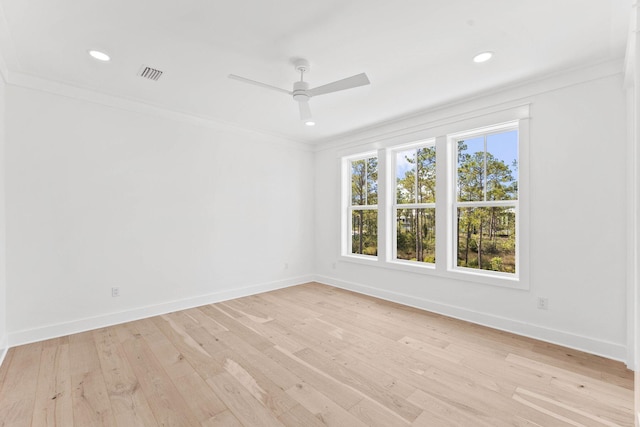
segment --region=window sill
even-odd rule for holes
[[[377,257],[352,255],[342,255],[340,260],[350,263],[355,263],[383,269],[401,271],[409,273],[455,280],[519,290],[529,290],[529,283],[521,277],[511,277],[507,275],[503,275],[480,272],[470,269],[458,268],[446,270],[440,270],[433,264],[421,264],[416,262],[399,260],[387,261],[382,260]]]
[[[357,263],[372,266],[377,266],[379,260],[377,256],[364,255],[352,254],[346,254],[341,255],[341,259],[348,262]]]
[[[416,261],[398,260],[394,260],[384,263],[386,267],[393,269],[400,270],[413,273],[423,274],[436,274],[436,268],[435,264],[431,263],[421,263]]]
[[[528,284],[521,277],[509,275],[505,273],[499,273],[482,270],[478,270],[462,268],[454,268],[445,272],[444,275],[453,279],[467,281],[489,285],[509,288],[513,289],[528,290],[529,288]]]

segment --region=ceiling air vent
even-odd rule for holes
[[[163,73],[163,71],[149,67],[145,65],[143,65],[140,70],[138,74],[140,76],[146,79],[157,81],[159,80]]]

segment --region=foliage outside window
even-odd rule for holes
[[[429,146],[419,146],[394,152],[395,156],[395,171],[396,193],[394,207],[394,220],[393,224],[395,239],[394,251],[395,259],[431,263],[435,263],[436,243],[436,224],[435,220],[436,202],[436,151],[435,146],[432,142]]]
[[[514,128],[495,133],[477,134],[471,137],[456,140],[457,161],[456,166],[456,197],[454,203],[456,246],[456,266],[466,268],[517,274],[517,260],[518,176],[518,129]]]
[[[361,159],[349,161],[350,181],[351,185],[350,200],[350,253],[362,255],[377,256],[378,248],[378,158],[374,156]]]
[[[341,254],[354,262],[487,284],[524,289],[528,288],[528,146],[529,121],[525,118],[457,133],[424,134],[429,138],[410,143],[403,138],[402,145],[391,145],[391,141],[376,150],[345,157],[342,161],[342,233]]]

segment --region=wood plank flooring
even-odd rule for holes
[[[0,426],[311,426],[633,426],[633,375],[621,363],[315,283],[313,283],[13,348],[0,369]]]

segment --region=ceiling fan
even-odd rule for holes
[[[310,66],[308,61],[304,59],[294,59],[295,70],[300,72],[300,81],[294,82],[292,91],[288,90],[232,74],[228,76],[229,78],[266,88],[292,95],[294,100],[299,104],[300,117],[306,125],[313,126],[315,123],[312,116],[308,101],[312,97],[353,88],[370,84],[367,74],[363,73],[310,89],[308,82],[304,82],[304,73],[310,71]]]

